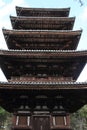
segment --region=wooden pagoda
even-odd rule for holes
[[[55,9],[49,8],[28,8],[16,7],[17,17],[10,16],[11,21],[13,29],[11,30],[3,29],[3,33],[9,50],[0,50],[0,65],[2,70],[7,78],[8,82],[0,82],[0,105],[8,111],[13,113],[13,121],[12,130],[55,130],[71,130],[70,125],[70,120],[69,115],[74,112],[81,108],[83,105],[87,104],[87,83],[80,83],[76,82],[77,79],[85,65],[87,61],[87,51],[76,51],[80,38],[82,30],[72,31],[75,19],[74,17],[68,17],[70,9],[68,8]]]

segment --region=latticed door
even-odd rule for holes
[[[35,116],[34,115],[32,124],[33,126],[33,130],[50,130],[50,118],[47,116]]]

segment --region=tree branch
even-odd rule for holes
[[[83,6],[83,2],[84,1],[80,0],[79,1],[81,5],[82,6]]]

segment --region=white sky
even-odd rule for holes
[[[70,15],[71,17],[75,16],[76,18],[75,24],[74,26],[74,30],[83,29],[83,32],[78,46],[77,50],[82,50],[87,49],[87,0],[83,0],[84,4],[82,7],[80,7],[79,0],[0,0],[0,49],[7,49],[6,43],[3,36],[2,31],[2,29],[3,27],[7,29],[11,29],[11,25],[9,16],[11,15],[16,16],[15,10],[15,6],[30,7],[41,7],[46,8],[44,7],[58,8],[69,7],[71,8]],[[87,79],[87,66],[86,66],[80,76],[78,80],[78,81],[83,82],[81,81],[86,81]],[[0,81],[6,81],[6,80],[1,70],[0,71]]]

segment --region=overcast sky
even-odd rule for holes
[[[39,7],[48,8],[46,7],[51,8],[64,8],[69,7],[71,8],[70,13],[70,15],[68,15],[72,17],[75,16],[76,18],[74,27],[74,31],[75,30],[83,29],[83,32],[78,46],[77,50],[86,50],[87,48],[87,0],[83,0],[84,5],[82,6],[80,6],[79,0],[0,0],[0,49],[7,49],[6,43],[5,41],[2,33],[2,29],[3,27],[7,29],[12,29],[9,17],[10,15],[15,16],[16,16],[15,7],[15,6],[28,7]],[[86,65],[78,80],[78,81],[83,82],[81,81],[86,81],[87,79],[87,65]],[[6,81],[6,80],[2,72],[0,70],[0,81]]]

